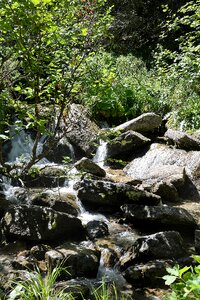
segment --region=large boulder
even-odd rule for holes
[[[37,165],[39,166],[33,166],[29,171],[29,173],[22,178],[23,182],[26,187],[41,187],[50,188],[54,187],[63,186],[64,182],[67,177],[68,171],[64,166],[50,165],[43,166]]]
[[[135,158],[124,168],[124,172],[128,175],[135,179],[145,180],[158,177],[159,176],[160,180],[174,175],[181,172],[183,175],[183,173],[179,167],[185,168],[185,171],[189,178],[200,184],[200,151],[187,151],[180,149],[175,149],[163,144],[153,143],[144,156]]]
[[[136,203],[153,205],[157,205],[160,201],[160,197],[151,193],[145,191],[137,188],[131,185],[123,183],[116,183],[108,181],[98,180],[83,180],[77,185],[78,191],[77,195],[83,204],[88,208],[96,208],[98,209],[103,208],[103,211],[118,211],[121,205],[127,203]]]
[[[154,130],[159,128],[162,122],[162,118],[154,113],[145,113],[140,116],[124,123],[114,128],[113,127],[113,131],[119,131],[124,132],[130,130],[136,131],[141,133],[154,131]]]
[[[124,255],[120,259],[120,263],[123,268],[129,267],[137,262],[145,262],[156,259],[174,259],[182,257],[186,255],[186,250],[184,249],[183,240],[181,236],[178,232],[174,231],[167,231],[163,232],[159,232],[154,234],[148,235],[138,238]]]
[[[121,208],[128,220],[132,222],[137,226],[138,225],[148,229],[151,225],[155,228],[159,226],[159,229],[165,228],[170,229],[175,228],[185,232],[186,229],[190,230],[194,230],[197,226],[196,222],[189,212],[182,208],[171,207],[166,205],[162,206],[144,206],[140,205],[125,204]]]
[[[76,199],[76,196],[71,193],[67,192],[64,188],[61,188],[55,191],[53,190],[42,191],[34,194],[31,198],[31,204],[33,205],[49,207],[57,211],[70,214],[76,216],[77,216],[80,211],[80,207],[79,209]]]
[[[58,139],[58,141],[55,146],[51,149],[50,150],[48,149],[46,157],[50,162],[58,163],[62,163],[63,162],[65,157],[67,157],[73,162],[75,161],[77,154],[77,152],[74,148],[69,142],[66,137],[62,137],[61,139]]]
[[[107,152],[106,157],[109,158],[117,158],[126,155],[131,155],[133,151],[137,149],[137,150],[150,143],[151,140],[147,138],[141,134],[131,130],[124,132],[118,136],[114,138],[109,140],[107,143]]]
[[[200,150],[200,139],[190,135],[184,132],[170,129],[168,129],[165,134],[165,137],[171,142],[178,148],[188,150]]]
[[[94,175],[100,177],[105,177],[106,175],[106,173],[104,169],[103,169],[90,159],[83,157],[82,159],[76,162],[74,166],[75,166],[78,171],[86,172]]]
[[[63,267],[66,267],[67,271],[66,277],[71,278],[82,277],[95,278],[97,274],[100,260],[100,252],[95,248],[89,249],[87,245],[71,243],[67,243],[61,246],[60,246],[54,250],[47,251],[45,255],[48,267],[52,268],[56,267],[61,262]]]
[[[94,153],[96,149],[96,145],[98,141],[98,136],[100,129],[95,123],[90,120],[88,113],[84,107],[73,103],[70,107],[68,113],[65,118],[62,125],[62,129],[65,134],[65,135],[72,145],[74,145],[81,149],[84,154],[85,152],[85,155],[90,157],[92,153]]]
[[[160,287],[164,285],[164,281],[162,278],[166,273],[166,268],[172,267],[174,265],[174,261],[172,260],[155,260],[142,264],[144,263],[136,264],[127,268],[123,273],[123,275],[128,282],[135,286],[140,287],[148,286],[153,287]]]
[[[84,229],[80,220],[74,216],[64,213],[57,212],[50,208],[45,207],[21,205],[22,206],[13,206],[8,209],[3,218],[2,225],[5,236],[9,239],[13,239],[37,241],[54,241],[75,239],[79,240],[84,237]]]

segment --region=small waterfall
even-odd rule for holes
[[[102,140],[100,140],[100,144],[98,148],[95,156],[94,157],[93,161],[99,165],[100,167],[104,167],[105,159],[106,161],[107,151],[107,142],[106,142]]]
[[[32,150],[34,143],[30,134],[26,133],[24,129],[20,129],[20,131],[16,133],[15,132],[15,127],[11,128],[11,149],[9,153],[8,154],[7,159],[9,163],[18,163],[29,160],[32,152]],[[42,137],[39,142],[38,145],[37,150],[37,154],[41,153],[43,148],[43,144],[45,137]],[[49,163],[48,159],[43,158],[38,164],[42,164]]]
[[[106,267],[104,262],[104,258],[109,251],[110,250],[105,248],[101,250],[101,255],[99,267],[97,275],[97,279],[103,280],[102,279],[103,277],[105,281],[112,282],[113,284],[113,282],[117,284],[118,288],[121,287],[125,286],[126,282],[126,281],[122,275],[119,271],[117,267],[118,266],[110,267]]]

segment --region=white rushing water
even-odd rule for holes
[[[99,165],[99,166],[103,168],[104,166],[107,154],[107,142],[106,142],[102,140],[100,140],[100,144],[98,148],[95,156],[94,157],[93,161]]]

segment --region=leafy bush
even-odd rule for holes
[[[172,50],[168,47],[164,46],[159,46],[155,57],[155,62],[157,66],[158,73],[165,83],[169,88],[169,101],[173,111],[173,114],[171,120],[171,125],[179,127],[181,124],[181,129],[199,129],[200,125],[200,118],[199,114],[200,108],[200,48],[199,40],[200,8],[200,0],[190,1],[179,9],[175,15],[171,13],[168,7],[164,8],[168,15],[168,20],[165,24],[162,38],[169,34],[177,36],[176,37],[177,50]]]
[[[96,55],[88,59],[87,64],[88,72],[82,84],[83,92],[81,101],[88,106],[95,117],[101,119],[105,119],[110,123],[118,123],[137,116],[145,112],[153,111],[161,114],[162,115],[169,111],[168,103],[160,97],[160,92],[161,82],[159,78],[156,78],[152,72],[147,70],[145,63],[141,59],[137,58],[130,54],[126,56],[122,56],[117,57],[109,53],[101,51]]]
[[[165,284],[170,286],[172,290],[172,291],[168,296],[167,294],[166,300],[180,300],[184,299],[187,300],[192,299],[196,299],[194,300],[200,299],[200,256],[193,255],[194,260],[199,264],[193,268],[192,266],[188,267],[186,266],[182,268],[179,267],[179,265],[176,265],[172,268],[167,268],[168,275],[166,275],[162,278],[165,280]]]

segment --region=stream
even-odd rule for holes
[[[108,247],[114,248],[120,257],[123,248],[127,248],[129,244],[136,238],[136,235],[128,226],[120,225],[114,217],[105,216],[99,213],[92,213],[86,210],[77,196],[77,192],[73,187],[80,178],[78,172],[74,166],[70,164],[70,170],[68,174],[69,179],[65,180],[63,186],[59,186],[51,189],[46,189],[45,192],[52,193],[61,193],[59,194],[67,193],[71,194],[75,197],[77,205],[79,209],[79,213],[78,217],[84,226],[89,222],[94,220],[103,222],[108,226],[109,232],[109,236],[99,239],[96,243],[101,252],[99,268],[96,279],[99,280],[103,278],[110,282],[116,282],[118,286],[123,286],[126,284],[125,280],[119,271],[117,263],[112,266],[106,266],[105,261],[109,255],[110,250],[106,248],[106,244],[111,245]],[[31,151],[33,144],[30,134],[25,133],[22,129],[11,141],[10,149],[11,149],[7,156],[10,164],[16,163],[17,164],[24,160],[28,160],[31,154]],[[4,182],[3,186],[6,199],[16,204],[19,200],[19,194],[23,187],[14,186],[11,184],[11,180],[4,177]],[[93,160],[97,164],[102,168],[106,168],[105,164],[106,154],[106,142],[101,141]],[[58,165],[51,162],[45,158],[37,164],[39,167],[52,166],[58,166]],[[70,145],[70,155],[73,161],[75,156],[73,147]],[[41,138],[38,149],[39,153],[42,149],[43,140]],[[63,167],[63,165],[59,166]]]

